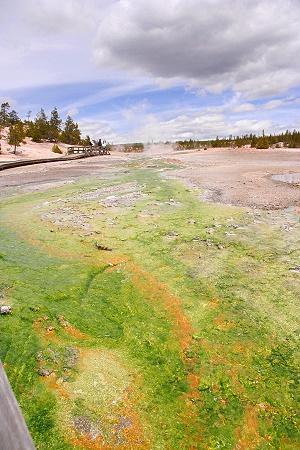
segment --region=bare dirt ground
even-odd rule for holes
[[[9,169],[0,172],[0,196],[8,196],[12,189],[18,188],[21,192],[28,192],[34,190],[43,190],[69,183],[75,182],[78,177],[92,175],[100,175],[109,172],[124,170],[121,165],[127,162],[146,157],[176,162],[180,164],[182,168],[164,173],[166,177],[180,179],[188,185],[201,189],[204,193],[199,197],[206,201],[258,208],[275,209],[283,208],[300,203],[300,186],[296,184],[289,184],[273,180],[271,175],[300,172],[300,149],[270,149],[266,150],[248,149],[214,149],[180,152],[174,150],[169,146],[155,146],[141,154],[131,155],[115,152],[110,155],[100,156],[75,161],[59,161],[55,163]],[[51,152],[50,147],[46,153],[44,149],[38,151],[32,146],[23,151],[23,158],[27,159],[31,157],[48,157]],[[0,165],[3,159],[7,160],[7,155],[0,155]]]
[[[25,142],[16,148],[16,153],[14,153],[14,148],[7,143],[8,128],[6,128],[1,131],[0,138],[0,164],[5,162],[12,161],[16,161],[29,159],[50,158],[57,158],[59,155],[51,151],[54,144],[50,142],[46,142],[38,143],[32,142],[30,138],[26,137]],[[68,144],[58,143],[59,147],[63,153],[67,152]]]
[[[211,149],[209,150],[179,155],[176,158],[188,166],[184,169],[175,171],[172,175],[185,180],[205,191],[203,198],[209,201],[250,207],[272,209],[283,208],[300,202],[300,186],[296,184],[289,184],[273,180],[271,175],[300,172],[300,149],[270,149],[266,150],[250,149]]]

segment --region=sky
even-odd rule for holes
[[[113,144],[136,142],[162,142],[194,139],[205,140],[245,134],[278,133],[300,128],[300,0],[71,0],[2,0],[0,19],[0,103],[8,102],[23,120],[29,113],[32,120],[42,107],[49,117],[55,106],[64,121],[68,114],[78,123],[83,139],[87,134],[93,139],[102,138]]]

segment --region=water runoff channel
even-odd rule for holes
[[[297,173],[290,173],[275,175],[272,176],[272,180],[273,179],[277,181],[293,184],[298,185],[300,186],[300,172],[295,172]],[[293,209],[296,213],[296,214],[300,214],[300,205],[296,205],[298,206],[294,206]]]
[[[297,173],[289,173],[285,174],[277,175],[272,176],[272,179],[283,182],[295,184],[300,184],[300,174],[299,172]]]

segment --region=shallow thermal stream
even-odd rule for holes
[[[299,172],[297,173],[290,173],[278,175],[274,175],[272,178],[275,180],[290,183],[300,183],[300,174]]]

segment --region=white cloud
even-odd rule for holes
[[[97,79],[99,72],[91,62],[92,46],[91,42],[95,33],[104,8],[108,2],[101,2],[101,7],[97,6],[97,2],[88,0],[67,0],[63,1],[57,0],[29,0],[25,2],[20,0],[12,0],[1,5],[0,26],[0,52],[1,56],[0,67],[0,83],[1,89],[9,89],[33,86],[43,86],[91,80]]]
[[[30,0],[27,4],[23,14],[24,19],[27,24],[35,29],[34,31],[51,35],[59,33],[65,34],[70,32],[73,33],[76,29],[76,33],[90,33],[91,29],[95,29],[98,16],[92,2],[85,0],[78,1],[70,0],[50,0]]]
[[[122,110],[122,114],[125,119],[128,120],[135,120],[140,118],[148,111],[149,107],[149,102],[145,99],[141,101],[134,104],[129,108],[126,108]]]
[[[72,118],[78,115],[79,112],[77,108],[74,108],[70,109],[67,113],[67,115],[71,116]]]
[[[267,133],[273,133],[277,131],[278,131],[278,129],[275,124],[273,124],[271,120],[237,120],[233,125],[233,133],[231,134],[238,135],[243,135],[252,133],[255,134],[262,134],[262,130],[263,130]]]
[[[272,100],[262,105],[263,109],[268,110],[275,109],[281,106],[289,106],[296,105],[300,103],[300,98],[296,98],[292,96],[293,97],[290,97],[282,99],[276,99]]]
[[[88,134],[91,139],[98,140],[99,138],[104,139],[111,143],[124,143],[126,142],[121,135],[116,132],[110,125],[109,123],[93,119],[86,118],[78,121],[79,129],[81,130],[81,134],[84,139]]]
[[[284,103],[284,101],[282,100],[272,100],[268,102],[263,105],[263,109],[268,109],[266,110],[274,109],[278,107],[283,105]]]
[[[215,139],[217,135],[220,138],[229,136],[229,134],[236,135],[242,135],[250,133],[261,134],[263,129],[269,132],[274,132],[275,128],[271,121],[267,120],[258,121],[254,120],[239,120],[230,124],[228,118],[220,114],[204,114],[200,115],[190,116],[179,116],[168,122],[156,122],[146,126],[141,129],[135,131],[136,134],[131,137],[133,142],[135,137],[142,137],[144,142],[159,141],[171,141],[195,139],[205,140]],[[152,138],[156,135],[156,139]]]
[[[152,114],[145,114],[140,122],[132,129],[126,131],[118,132],[119,126],[118,120],[110,124],[95,120],[91,122],[79,122],[80,128],[85,132],[82,134],[88,134],[94,138],[102,137],[112,143],[119,144],[129,142],[142,142],[146,143],[150,142],[187,140],[192,139],[208,140],[215,139],[217,135],[221,138],[229,135],[261,134],[263,129],[268,133],[279,132],[278,127],[270,120],[238,120],[231,122],[225,114],[212,113],[206,110],[201,113],[188,113],[179,115],[168,121],[161,120]]]
[[[300,20],[300,6],[298,0],[254,0],[250,2],[242,0],[225,1],[221,0],[190,0],[184,1],[162,0],[122,0],[112,4],[100,29],[95,51],[95,59],[98,64],[114,69],[131,70],[165,80],[186,80],[193,86],[206,89],[214,93],[219,93],[229,88],[243,92],[248,98],[254,98],[278,94],[300,82],[300,66],[298,57],[300,50],[300,37],[298,27]]]
[[[253,111],[256,109],[254,105],[250,103],[244,103],[234,107],[232,110],[233,113],[237,113]]]
[[[16,107],[17,103],[17,101],[16,100],[11,98],[12,97],[2,96],[0,94],[0,104],[5,103],[9,103],[10,107]]]
[[[11,0],[1,5],[0,26],[0,96],[17,109],[25,103],[24,108],[35,110],[42,107],[50,111],[56,105],[61,113],[75,116],[83,132],[94,138],[108,136],[115,142],[189,139],[255,132],[265,129],[269,132],[277,131],[276,123],[286,127],[295,127],[299,102],[300,70],[300,5],[299,0],[150,0],[100,0]],[[254,120],[243,121],[243,116]],[[280,105],[280,116],[276,110]]]
[[[0,86],[4,87],[56,84],[63,82],[87,81],[111,75],[113,71],[123,71],[123,77],[132,77],[132,73],[150,77],[162,88],[182,82],[197,89],[202,96],[206,89],[214,94],[229,89],[239,91],[249,99],[277,95],[300,83],[300,34],[298,29],[300,20],[300,5],[298,0],[191,0],[151,0],[103,0],[99,2],[95,0],[12,0],[2,5],[0,21],[0,52],[10,67],[9,78],[0,65]],[[94,47],[94,61],[98,68],[94,66],[92,61],[93,43]]]

